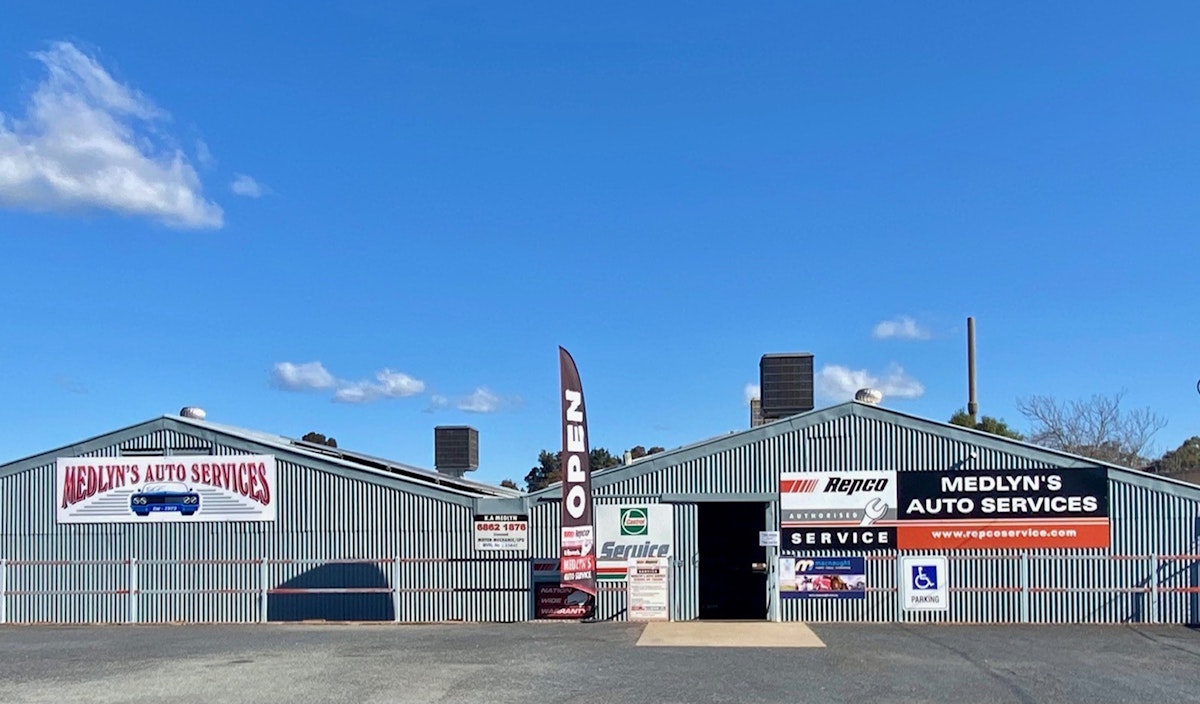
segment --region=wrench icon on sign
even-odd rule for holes
[[[888,505],[881,499],[877,497],[868,502],[864,509],[864,516],[860,522],[860,526],[869,526],[881,518],[887,513]]]

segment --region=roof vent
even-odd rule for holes
[[[179,415],[183,417],[199,420],[204,420],[206,417],[206,413],[203,408],[192,406],[186,406],[180,410]]]
[[[857,391],[855,395],[855,400],[859,402],[871,405],[877,405],[882,401],[883,395],[879,390],[871,388],[862,388]]]

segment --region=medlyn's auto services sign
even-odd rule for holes
[[[900,514],[899,548],[942,550],[979,549],[1108,548],[1110,543],[1107,470],[1100,468],[1071,469],[975,470],[915,472],[902,473],[898,491]]]
[[[57,458],[55,497],[57,522],[64,523],[249,521],[275,521],[277,493],[275,457],[266,455],[205,456],[189,456]]]
[[[896,547],[897,494],[896,471],[848,471],[828,473],[782,473],[780,483],[780,504],[781,550],[794,552],[816,550],[862,551],[892,549]]]
[[[597,573],[600,580],[626,580],[629,560],[639,558],[673,558],[673,512],[671,504],[632,504],[628,505],[595,505],[598,550]]]

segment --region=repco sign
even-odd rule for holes
[[[896,548],[897,494],[897,477],[894,471],[865,471],[781,473],[780,481],[780,526],[783,549],[798,550],[880,550]]]

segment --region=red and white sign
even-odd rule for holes
[[[113,457],[61,458],[56,459],[55,500],[57,522],[64,523],[275,521],[277,493],[275,457],[267,455],[240,455],[220,456],[197,456]]]
[[[475,549],[481,551],[524,551],[528,549],[528,516],[523,514],[479,514],[474,516],[474,535]]]
[[[660,621],[669,620],[669,560],[665,558],[635,558],[628,561],[628,616],[631,621]]]

